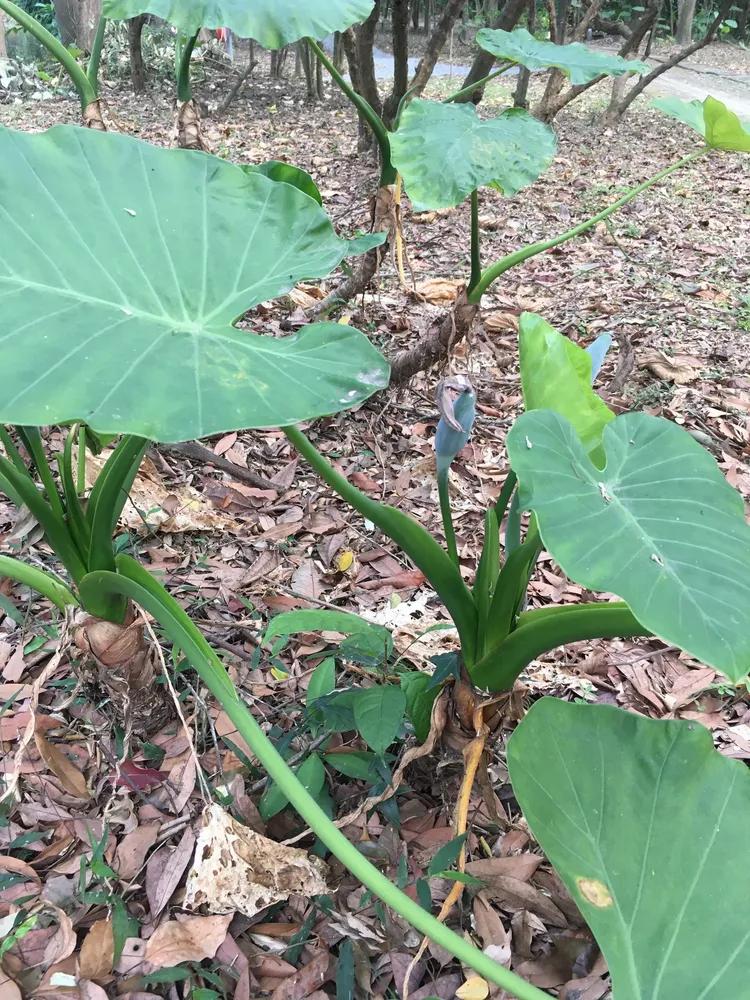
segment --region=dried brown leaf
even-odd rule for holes
[[[321,949],[308,964],[304,966],[292,976],[286,979],[275,988],[269,1000],[303,1000],[319,988],[326,981],[329,962],[329,953]]]
[[[502,907],[512,912],[518,909],[527,909],[534,913],[550,924],[563,927],[567,926],[567,921],[560,909],[539,890],[524,881],[508,876],[495,876],[484,890],[489,898],[495,901]]]
[[[443,304],[455,301],[459,289],[464,282],[460,280],[454,280],[442,278],[436,278],[421,283],[416,286],[416,291],[417,295],[429,304]]]
[[[466,871],[470,874],[489,883],[497,876],[510,876],[521,881],[528,882],[543,860],[542,856],[529,853],[505,857],[496,857],[469,862],[466,866]]]
[[[198,835],[194,864],[188,876],[184,904],[187,909],[204,905],[213,913],[235,910],[251,917],[271,904],[287,899],[294,892],[308,897],[329,891],[326,878],[328,869],[324,862],[302,850],[282,845],[237,822],[228,812],[216,804],[211,804],[204,815],[204,825]]]
[[[672,382],[676,385],[688,384],[698,376],[697,367],[685,358],[679,355],[671,357],[656,349],[649,349],[641,353],[640,363],[660,379]]]
[[[157,852],[149,859],[146,877],[146,892],[151,912],[151,920],[155,921],[166,905],[177,887],[190,861],[195,845],[195,835],[189,826],[185,831],[181,840],[175,849],[169,852],[167,848]]]
[[[81,947],[79,962],[79,968],[81,977],[87,980],[100,980],[111,972],[114,960],[114,943],[113,926],[111,920],[99,920],[92,925]]]
[[[85,775],[77,768],[71,762],[65,754],[38,732],[34,732],[34,739],[40,755],[48,767],[56,776],[65,790],[70,794],[78,798],[90,798],[90,793],[87,786]]]
[[[227,929],[234,914],[225,914],[203,917],[189,917],[183,920],[170,920],[159,926],[147,942],[145,958],[149,962],[159,968],[171,967],[187,961],[201,961],[207,958],[213,958],[226,936]]]
[[[22,1000],[22,995],[20,989],[12,979],[3,971],[2,966],[0,966],[0,1000]]]
[[[149,851],[156,839],[161,825],[159,821],[144,823],[131,832],[125,835],[118,845],[112,867],[123,880],[131,879],[141,868]]]

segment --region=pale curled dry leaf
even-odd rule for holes
[[[226,936],[228,926],[232,919],[233,913],[220,915],[189,917],[183,920],[170,920],[158,927],[146,944],[145,959],[157,968],[168,968],[189,961],[199,962],[207,958],[213,958]]]
[[[204,905],[212,912],[238,911],[250,917],[273,903],[285,900],[293,893],[311,896],[328,892],[327,877],[328,869],[324,862],[302,850],[282,845],[263,836],[238,822],[217,804],[210,804],[204,814],[204,824],[198,835],[194,864],[188,875],[184,905],[188,909]]]
[[[417,296],[430,304],[440,305],[455,301],[459,289],[464,283],[463,281],[440,278],[428,280],[417,285],[416,290]]]
[[[519,326],[519,318],[515,313],[505,312],[492,312],[483,318],[484,329],[489,333],[507,332],[509,331],[518,332]]]
[[[216,508],[191,486],[174,484],[166,485],[153,462],[147,456],[142,462],[138,473],[129,491],[130,501],[125,504],[118,524],[142,534],[155,530],[173,532],[196,531],[236,531],[240,527],[235,520]],[[105,450],[98,456],[87,454],[85,475],[87,486],[92,486],[112,451]]]
[[[456,992],[456,996],[461,1000],[486,1000],[489,994],[489,986],[486,980],[478,976],[471,976]]]
[[[678,355],[671,357],[656,349],[649,349],[641,353],[640,361],[641,366],[645,367],[660,379],[672,382],[676,385],[686,384],[698,377],[698,371],[694,363],[682,356]]]

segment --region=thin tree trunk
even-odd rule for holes
[[[570,0],[559,0],[559,5],[557,15],[557,27],[556,38],[557,44],[564,44],[566,39],[567,30],[567,20],[570,4]]]
[[[692,30],[696,7],[696,0],[679,0],[679,11],[675,36],[675,40],[678,45],[684,46],[689,45],[692,39]]]
[[[419,0],[411,0],[411,11],[412,29],[416,32],[419,27],[419,17],[420,5]]]
[[[76,33],[76,39],[79,47],[86,52],[91,51],[98,24],[102,11],[102,5],[101,0],[79,0],[78,15]]]
[[[131,77],[134,93],[139,94],[145,90],[147,77],[142,48],[142,34],[146,21],[146,14],[140,14],[128,20],[128,36]]]
[[[447,0],[441,17],[427,43],[424,54],[421,59],[410,85],[410,89],[416,88],[415,94],[418,95],[422,93],[431,76],[442,49],[453,27],[460,15],[466,0]],[[524,5],[527,0],[519,0]]]
[[[620,120],[627,109],[637,97],[644,91],[646,87],[663,73],[672,68],[715,40],[719,27],[728,15],[735,0],[724,0],[717,15],[703,38],[680,50],[669,59],[661,63],[647,74],[641,77],[638,81],[624,97],[617,106],[610,105],[602,119],[602,124],[606,125],[613,124]]]
[[[409,15],[409,0],[393,0],[392,15],[392,33],[394,78],[393,89],[384,105],[383,114],[386,125],[392,127],[399,104],[408,87],[408,37]]]
[[[334,42],[332,62],[338,72],[343,73],[345,68],[345,64],[346,58],[342,32],[338,31],[334,33]]]
[[[0,13],[0,58],[7,58],[7,51],[5,38],[4,15]]]
[[[343,34],[342,39],[349,69],[350,80],[355,91],[361,94],[361,83],[360,78],[357,41],[354,28],[350,27]],[[374,141],[373,135],[365,119],[358,112],[358,148],[360,152],[372,148]]]
[[[528,88],[530,80],[530,71],[524,67],[520,67],[518,76],[518,80],[516,90],[514,94],[514,106],[519,108],[528,109]],[[536,26],[536,13],[537,5],[536,0],[528,0],[527,19],[527,29],[533,36]]]
[[[375,0],[375,4],[369,16],[356,30],[357,49],[359,76],[359,86],[358,91],[374,109],[379,116],[382,112],[382,104],[377,84],[374,61],[374,44],[375,34],[380,14],[380,0]]]
[[[322,102],[325,96],[323,77],[323,68],[319,58],[315,54],[314,58],[315,66],[315,73],[316,91],[318,100]]]
[[[430,33],[431,18],[433,5],[433,0],[423,0],[424,4],[424,34],[427,35]]]
[[[258,64],[252,57],[250,63],[243,69],[222,103],[216,109],[215,116],[220,116],[225,114],[252,73]],[[250,39],[251,45],[254,43]]]
[[[491,28],[510,31],[516,26],[522,15],[529,0],[507,0],[499,16],[493,23]],[[480,49],[475,57],[470,70],[463,82],[462,89],[482,79],[490,73],[495,62],[495,58],[492,54]],[[479,104],[484,93],[484,87],[480,87],[458,99],[458,102]]]
[[[76,0],[54,0],[55,18],[61,40],[66,47],[74,44],[76,40],[77,26],[77,7]]]

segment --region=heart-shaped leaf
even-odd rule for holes
[[[375,0],[244,0],[103,0],[102,8],[105,18],[124,19],[143,13],[153,14],[178,27],[187,35],[193,35],[202,27],[213,29],[228,27],[240,37],[256,39],[266,49],[279,49],[304,37],[324,38],[335,30],[343,31],[353,23],[365,20],[371,12]]]
[[[646,628],[726,674],[735,683],[746,676],[750,667],[750,529],[745,521],[743,500],[722,475],[714,459],[685,430],[666,420],[639,413],[619,415],[604,428],[602,442],[607,464],[602,471],[593,465],[571,423],[551,410],[539,410],[521,415],[506,437],[510,462],[521,484],[520,505],[534,511],[544,545],[566,574],[577,583],[590,589],[616,594],[627,602],[636,618]]]
[[[738,874],[745,853],[750,814],[750,773],[744,763],[716,752],[709,731],[696,722],[651,720],[610,706],[577,704],[545,697],[534,705],[509,740],[507,760],[514,791],[532,831],[579,906],[603,953],[612,977],[614,997],[630,1000],[724,1000],[749,997],[750,951],[747,946],[750,905],[745,879]]]
[[[705,138],[707,145],[712,148],[730,151],[750,151],[750,132],[740,121],[738,117],[721,102],[709,96],[702,102],[698,100],[686,101],[675,97],[659,98],[652,102],[652,106],[688,125]]]
[[[299,279],[323,276],[339,263],[349,246],[337,237],[325,212],[308,196],[294,188],[204,154],[160,148],[126,136],[58,126],[41,135],[0,130],[0,208],[7,249],[0,248],[0,303],[3,379],[0,388],[0,422],[35,425],[84,419],[98,433],[131,433],[161,441],[185,440],[232,429],[290,424],[355,405],[387,382],[387,365],[362,334],[340,323],[311,324],[292,336],[274,339],[234,325],[245,311],[292,288]]]
[[[546,408],[554,410],[570,420],[588,452],[599,445],[604,425],[614,418],[614,414],[591,388],[593,362],[590,354],[556,331],[539,315],[524,312],[519,319],[519,344],[520,366],[524,406],[527,411]]]
[[[483,185],[492,186],[508,197],[539,177],[550,166],[558,144],[553,131],[521,109],[510,109],[493,119],[481,120],[472,104],[443,104],[416,98],[403,112],[398,130],[390,137],[393,164],[401,174],[408,193],[416,210],[435,209],[458,205],[470,192]]]
[[[362,737],[375,753],[382,756],[395,738],[402,720],[406,705],[406,697],[401,688],[390,685],[373,687],[366,690],[358,691],[354,703],[354,716],[357,728]]]
[[[629,72],[648,73],[651,67],[637,60],[627,60],[619,56],[593,49],[581,43],[558,45],[548,41],[539,41],[524,28],[508,32],[498,29],[482,29],[477,33],[476,41],[479,46],[502,60],[510,60],[532,70],[556,68],[562,71],[573,84],[584,84],[602,75],[621,76]]]

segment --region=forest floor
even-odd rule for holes
[[[471,344],[458,347],[449,369],[472,376],[480,409],[471,441],[454,466],[452,485],[462,573],[473,579],[485,510],[508,472],[503,437],[522,405],[515,338],[521,311],[534,311],[582,346],[606,330],[634,346],[636,364],[621,393],[606,390],[619,358],[613,348],[597,384],[615,410],[642,409],[685,425],[712,450],[730,482],[750,500],[750,159],[719,152],[691,164],[582,237],[507,273],[489,294]],[[299,826],[291,809],[263,824],[257,806],[260,789],[245,789],[241,740],[224,712],[187,694],[188,732],[176,723],[134,751],[127,770],[115,765],[122,748],[111,731],[106,708],[75,687],[65,657],[48,678],[36,706],[59,756],[55,767],[24,741],[33,684],[48,666],[60,641],[59,623],[45,605],[5,579],[0,586],[0,701],[16,696],[0,719],[1,770],[21,775],[20,800],[0,818],[1,867],[26,879],[0,892],[0,905],[22,893],[40,892],[54,920],[29,932],[3,959],[27,997],[76,996],[52,974],[74,974],[88,934],[87,968],[107,906],[80,894],[81,858],[92,858],[91,835],[105,844],[101,860],[116,874],[99,877],[89,862],[84,881],[119,895],[141,926],[114,971],[100,972],[98,984],[137,996],[182,996],[180,982],[134,986],[131,979],[145,971],[139,949],[159,922],[179,914],[203,799],[195,784],[194,744],[207,781],[234,793],[239,816],[272,839],[282,840]],[[127,527],[138,532],[139,557],[172,589],[224,656],[237,685],[278,737],[300,723],[309,676],[336,637],[305,634],[273,658],[258,647],[268,617],[296,607],[333,607],[357,611],[392,628],[396,645],[417,667],[432,669],[428,658],[456,646],[452,631],[424,631],[447,617],[422,578],[374,527],[341,504],[292,453],[282,434],[268,431],[225,435],[208,443],[215,454],[269,479],[274,488],[260,491],[206,464],[153,448],[137,482]],[[400,996],[406,968],[420,940],[405,924],[360,901],[356,883],[335,865],[333,903],[316,911],[301,894],[257,917],[222,921],[214,964],[193,965],[192,983],[243,1000],[267,990],[275,1000],[332,994],[340,942],[352,939],[358,996]],[[602,131],[595,119],[609,96],[603,86],[569,107],[555,123],[560,149],[549,172],[513,199],[486,188],[479,192],[483,260],[488,261],[573,226],[697,146],[691,130],[638,102],[620,125]],[[490,905],[473,928],[484,944],[507,949],[515,971],[566,1000],[594,1000],[607,994],[606,967],[594,952],[583,980],[573,978],[573,964],[591,941],[572,900],[547,863],[527,863],[537,850],[511,796],[501,735],[494,747],[491,769],[499,824],[479,793],[472,801],[470,855],[484,859]],[[745,691],[657,640],[579,643],[542,657],[520,680],[527,702],[539,692],[616,704],[657,718],[685,718],[708,725],[721,752],[750,761],[750,705]],[[205,119],[205,134],[215,153],[239,163],[281,158],[309,170],[340,233],[368,229],[375,165],[357,151],[357,121],[338,93],[310,106],[297,80],[273,80],[259,71],[227,114]],[[433,458],[435,372],[427,372],[402,391],[383,393],[355,411],[317,422],[311,433],[317,443],[361,489],[408,512],[441,537]],[[469,207],[416,215],[405,206],[404,235],[417,286],[433,281],[427,299],[401,290],[392,261],[384,262],[375,287],[343,313],[389,356],[410,345],[444,309],[468,272]],[[453,753],[444,749],[409,775],[409,791],[399,799],[401,830],[379,813],[346,829],[395,882],[404,843],[415,879],[452,835],[450,822],[460,771]],[[173,142],[172,99],[162,86],[134,99],[124,84],[103,88],[121,130],[162,146]],[[412,1000],[452,997],[465,978],[459,965],[432,946],[411,979]],[[0,124],[32,131],[79,120],[73,99],[0,105]],[[545,555],[530,590],[534,605],[579,601],[583,595]],[[0,500],[0,546],[15,540],[48,562],[36,532]],[[303,319],[289,298],[261,307],[269,333],[280,334]],[[330,786],[338,813],[362,796],[363,783],[338,776]],[[215,107],[229,82],[212,68],[197,97]],[[491,114],[508,101],[510,83],[493,83],[480,113]],[[470,929],[472,906],[466,901],[449,920],[453,927]],[[64,755],[87,780],[86,798],[59,760]],[[339,684],[362,679],[354,666],[340,662]],[[427,94],[445,97],[456,81],[433,80]],[[0,977],[2,1000],[15,1000],[19,989]],[[524,882],[523,895],[511,893],[509,883],[496,875]],[[48,445],[59,449],[60,434],[51,430]]]

